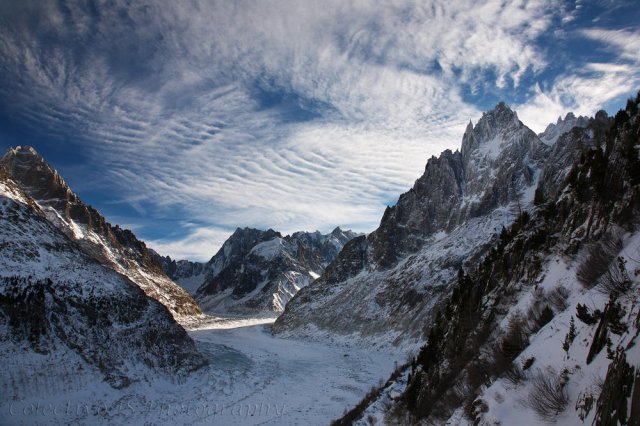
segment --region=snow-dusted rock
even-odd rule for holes
[[[138,240],[131,231],[109,224],[101,214],[90,206],[85,204],[70,188],[59,174],[31,147],[17,147],[7,151],[0,162],[14,181],[39,205],[49,221],[70,238],[76,242],[86,254],[119,273],[125,275],[143,289],[146,294],[164,304],[178,320],[188,320],[191,316],[201,314],[200,308],[192,297],[165,274],[161,266],[150,254],[144,242]]]
[[[118,389],[129,386],[132,382],[159,375],[172,380],[203,365],[205,361],[197,351],[194,343],[181,326],[176,323],[165,306],[150,298],[130,279],[89,257],[80,246],[51,224],[45,212],[0,166],[0,355],[6,368],[0,376],[3,402],[59,392],[74,393],[94,380],[107,382],[111,387]]]
[[[286,237],[270,229],[266,231],[247,228],[242,229],[238,228],[217,253],[205,266],[202,275],[202,283],[197,290],[196,297],[205,311],[212,313],[244,313],[272,315],[282,312],[286,304],[299,290],[318,278],[344,245],[357,234],[336,228],[329,234],[298,232]]]
[[[587,127],[590,118],[582,116],[576,117],[572,112],[568,112],[563,120],[560,116],[556,123],[550,123],[544,131],[538,135],[542,142],[550,146],[554,145],[560,136],[569,132],[575,127],[582,128]]]

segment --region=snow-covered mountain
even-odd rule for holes
[[[387,208],[378,229],[369,235],[356,238],[347,245],[318,281],[298,293],[274,325],[274,331],[285,335],[314,336],[321,334],[335,334],[350,335],[363,343],[421,341],[425,323],[455,281],[459,267],[472,264],[497,239],[502,228],[509,225],[523,209],[532,204],[534,192],[541,169],[551,149],[541,141],[536,134],[524,125],[506,104],[500,102],[494,110],[484,114],[475,126],[470,123],[463,136],[461,151],[448,150],[428,161],[424,173],[409,192],[401,195],[396,205]]]
[[[225,242],[218,252],[205,264],[182,260],[177,262],[168,257],[157,256],[168,275],[196,295],[198,301],[206,312],[217,313],[273,315],[282,312],[286,303],[301,289],[320,276],[328,264],[332,262],[345,244],[359,234],[349,231],[344,231],[338,227],[329,234],[298,232],[285,236],[270,229],[266,231],[248,228],[238,228]]]
[[[144,243],[136,238],[131,231],[110,225],[100,213],[90,206],[85,204],[70,188],[59,174],[31,147],[17,147],[7,151],[0,162],[11,177],[39,206],[50,222],[80,246],[84,253],[121,274],[125,275],[143,289],[146,294],[164,304],[178,321],[187,321],[193,316],[201,313],[199,306],[192,297],[165,274],[161,266],[150,254]]]
[[[88,387],[103,386],[118,389],[128,387],[131,383],[155,376],[173,380],[205,365],[205,360],[197,351],[194,343],[181,326],[177,324],[165,306],[150,298],[131,280],[87,255],[82,247],[50,223],[49,216],[0,164],[0,356],[3,361],[3,372],[0,376],[3,403],[28,398],[35,400],[61,394],[71,395]]]
[[[538,135],[542,142],[550,146],[555,144],[559,137],[571,131],[575,127],[584,128],[588,126],[590,118],[582,116],[576,117],[572,112],[566,114],[565,118],[559,117],[558,118],[556,123],[550,123],[547,127],[544,132]]]
[[[365,424],[374,420],[395,424],[487,425],[492,424],[586,424],[609,425],[640,423],[640,353],[637,340],[640,333],[640,311],[638,307],[640,283],[640,95],[612,119],[602,112],[557,136],[542,162],[538,162],[537,181],[533,204],[521,201],[516,219],[506,226],[470,261],[462,262],[452,285],[446,286],[438,303],[431,306],[431,315],[415,316],[424,331],[422,347],[411,362],[399,368],[391,380],[368,394],[362,403],[349,412],[336,424]],[[341,284],[319,280],[291,301],[275,329],[284,334],[310,334],[313,329],[302,326],[295,315],[314,321],[316,334],[324,324],[316,316],[305,315],[300,306],[316,297],[331,305],[331,289],[344,296],[358,281],[358,275]],[[427,252],[438,246],[438,241],[401,260],[395,269],[419,269],[429,278],[442,272],[425,262]],[[457,233],[458,243],[464,246],[471,233]],[[319,304],[312,309],[328,317],[329,307]],[[397,275],[398,283],[411,282],[411,275]],[[416,301],[407,298],[402,303],[410,307]],[[464,230],[467,224],[461,223],[453,234]],[[466,220],[478,219],[491,223],[487,215]],[[338,267],[342,254],[328,270]],[[323,294],[316,286],[329,288]],[[361,276],[377,274],[366,271]]]
[[[309,422],[308,406],[317,400],[317,383],[324,385],[319,413],[339,413],[335,404],[353,404],[352,396],[399,352],[410,353],[410,359],[335,424],[548,424],[640,424],[640,157],[640,94],[613,118],[601,111],[589,120],[569,115],[537,136],[502,102],[466,128],[460,150],[431,158],[413,188],[386,210],[378,229],[366,237],[336,229],[331,234],[299,233],[286,237],[273,230],[238,229],[207,264],[164,258],[149,250],[129,232],[111,226],[94,210],[83,204],[58,175],[30,148],[15,148],[0,161],[0,353],[6,368],[0,376],[0,408],[12,414],[13,400],[28,404],[66,399],[75,404],[86,395],[98,396],[105,410],[66,417],[65,422],[157,423],[170,424],[217,421],[218,417],[194,418],[188,404],[209,404],[213,395],[234,407],[267,390],[282,401],[295,401],[296,411],[284,423]],[[198,312],[179,312],[185,294],[152,278],[160,277],[175,286],[160,268],[173,278],[199,284],[195,296],[209,312],[268,314],[285,309],[272,328],[276,335],[338,341],[345,346],[273,338],[260,329],[215,333],[210,330],[192,330],[198,348],[166,308],[141,290],[164,301],[176,318],[187,318]],[[353,377],[316,381],[313,374],[353,372]],[[243,322],[236,319],[207,318],[222,328]],[[166,407],[167,417],[155,418],[149,407]],[[299,398],[280,391],[293,381]],[[239,416],[232,411],[223,424],[236,424]],[[208,360],[218,358],[221,365],[202,368]],[[367,356],[374,345],[377,356]],[[35,419],[25,415],[23,424]]]

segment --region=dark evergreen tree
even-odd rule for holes
[[[576,316],[579,320],[588,325],[593,325],[597,323],[599,316],[596,316],[595,313],[600,313],[599,309],[593,314],[590,313],[589,309],[586,305],[582,304],[578,304],[576,307]]]
[[[574,340],[576,336],[576,331],[575,322],[573,317],[571,317],[569,330],[567,334],[563,343],[563,350],[568,353],[570,347]]]

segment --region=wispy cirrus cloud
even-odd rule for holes
[[[620,59],[636,63],[640,62],[640,29],[613,29],[591,28],[580,31],[585,37],[602,42],[609,48],[613,50],[618,54]]]
[[[147,245],[150,246],[160,254],[163,255],[171,254],[174,259],[190,259],[202,261],[207,261],[212,257],[211,250],[212,247],[220,247],[229,236],[228,232],[224,230],[219,230],[214,228],[195,225],[191,223],[185,223],[181,228],[189,231],[179,238],[164,238],[147,240]]]
[[[138,216],[130,222],[147,224],[136,231],[168,254],[206,259],[236,226],[272,227],[286,233],[303,229],[328,231],[337,224],[365,232],[375,228],[384,209],[420,175],[429,156],[458,146],[465,124],[500,97],[528,94],[528,101],[519,105],[521,119],[540,127],[551,114],[599,107],[613,92],[586,90],[595,79],[603,84],[618,84],[620,94],[629,88],[630,52],[618,53],[625,63],[590,62],[587,74],[560,68],[541,86],[536,79],[554,66],[548,50],[536,40],[579,20],[579,7],[544,0],[447,2],[438,0],[373,2],[221,1],[156,2],[145,6],[117,0],[109,3],[72,1],[4,3],[0,8],[0,60],[2,109],[13,122],[42,129],[61,151],[77,151],[83,155],[83,167],[74,166],[69,180],[80,192],[92,190],[112,194],[99,205],[114,217]],[[581,37],[616,47],[619,34],[579,29]]]
[[[538,131],[542,131],[549,122],[571,110],[578,114],[589,116],[597,110],[605,108],[612,101],[619,101],[621,97],[628,96],[640,87],[640,30],[616,29],[590,28],[578,31],[577,35],[596,42],[594,49],[600,48],[611,54],[609,61],[581,63],[579,68],[570,70],[556,77],[551,86],[546,90],[542,90],[539,85],[535,85],[533,98],[519,108],[521,117],[529,126]]]

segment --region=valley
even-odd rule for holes
[[[133,383],[124,391],[117,391],[97,381],[84,380],[80,389],[60,395],[60,383],[53,380],[38,383],[37,397],[16,401],[3,401],[0,407],[3,424],[27,425],[59,423],[98,424],[102,423],[172,425],[178,424],[193,425],[269,425],[292,424],[325,425],[328,419],[340,417],[346,408],[356,403],[364,393],[389,375],[394,368],[394,362],[402,356],[399,352],[361,349],[339,345],[277,338],[269,332],[273,318],[206,317],[187,331],[195,341],[199,351],[209,358],[210,364],[183,381],[176,381],[152,379],[148,382]]]
[[[142,2],[129,0],[0,0],[0,426],[640,426],[640,13],[639,0],[386,0],[199,0]]]
[[[460,149],[431,157],[413,187],[385,210],[377,230],[365,235],[335,227],[331,233],[301,232],[284,235],[272,229],[237,228],[207,263],[174,260],[151,249],[131,232],[110,224],[98,211],[83,202],[33,147],[17,146],[0,158],[0,352],[6,367],[0,375],[0,413],[8,424],[296,425],[407,424],[437,425],[510,424],[525,415],[527,424],[576,424],[576,420],[602,425],[640,421],[639,329],[640,244],[638,214],[640,207],[640,93],[613,117],[601,110],[591,118],[568,115],[537,135],[519,119],[517,113],[502,101],[466,127]]]

